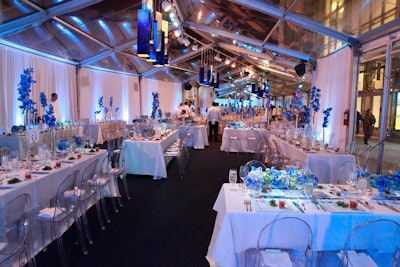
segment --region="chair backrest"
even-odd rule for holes
[[[2,218],[2,221],[0,225],[0,243],[6,243],[6,246],[0,250],[0,263],[3,262],[16,253],[25,245],[27,240],[30,227],[30,225],[31,197],[27,194],[21,194],[8,201],[0,210],[0,218]]]
[[[257,244],[257,250],[266,249],[279,249],[292,250],[295,255],[300,259],[306,260],[311,258],[312,238],[312,233],[311,228],[308,223],[301,219],[296,217],[285,217],[276,219],[262,228],[259,234]]]
[[[365,257],[366,254],[369,257],[379,266],[399,266],[400,262],[400,253],[399,249],[400,241],[400,224],[394,221],[387,219],[379,219],[377,220],[368,221],[357,226],[348,234],[344,246],[340,264],[339,266],[352,266],[350,262],[354,261],[358,257]],[[367,252],[372,251],[372,254]]]
[[[290,161],[288,164],[287,163],[285,167],[288,169],[293,168],[297,170],[304,169],[302,168],[306,167],[306,163],[304,161],[298,160],[292,160],[294,161]]]
[[[337,175],[336,183],[341,184],[346,184],[346,181],[348,181],[350,173],[351,174],[355,174],[356,176],[357,170],[357,166],[355,162],[350,160],[348,161],[343,162],[339,168],[338,177]]]
[[[63,210],[67,210],[76,206],[76,200],[73,196],[74,192],[74,188],[76,187],[77,179],[79,172],[79,170],[75,170],[67,176],[64,179],[60,185],[57,190],[56,197],[54,205],[57,209],[54,209],[54,214],[53,218],[55,218],[58,213],[59,213],[61,209]]]
[[[94,176],[96,172],[96,169],[99,159],[96,159],[88,165],[84,171],[77,184],[79,188],[83,189],[87,188],[91,188],[91,184],[90,184],[89,180],[93,179]]]

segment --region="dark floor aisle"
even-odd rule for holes
[[[224,182],[228,182],[228,173],[230,168],[237,168],[252,158],[251,154],[224,153],[219,150],[220,143],[211,142],[210,146],[203,150],[190,150],[191,157],[187,167],[187,174],[183,180],[179,180],[176,162],[172,162],[168,168],[168,179],[153,181],[150,176],[128,176],[128,182],[133,197],[130,201],[123,199],[124,206],[118,214],[111,213],[112,221],[104,232],[99,229],[95,208],[89,209],[89,219],[94,240],[94,244],[89,246],[89,256],[82,255],[75,233],[75,227],[71,228],[64,236],[64,242],[70,265],[76,267],[102,266],[159,267],[202,267],[209,266],[205,258],[213,229],[216,213],[212,208],[221,186]],[[37,267],[59,266],[60,264],[56,246],[53,241],[46,252],[42,252],[36,256]]]

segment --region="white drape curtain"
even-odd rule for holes
[[[97,116],[94,111],[99,110],[98,101],[103,95],[103,105],[109,108],[108,116],[130,122],[140,114],[150,115],[153,100],[152,92],[159,91],[160,106],[163,112],[174,111],[182,101],[182,83],[144,79],[140,82],[139,77],[86,68],[79,69],[79,76],[75,66],[39,56],[0,44],[0,127],[8,133],[13,125],[21,125],[24,121],[23,111],[17,107],[21,104],[18,100],[19,94],[17,88],[24,69],[32,67],[34,71],[33,78],[37,82],[32,86],[31,99],[37,103],[39,115],[43,116],[43,109],[40,104],[40,92],[44,92],[50,102],[51,93],[56,92],[59,96],[58,100],[61,112],[61,121],[76,121],[83,118],[88,118],[93,121],[104,119],[105,115],[104,108]],[[110,108],[110,97],[113,97],[113,106]]]
[[[152,93],[157,92],[159,93],[159,97],[160,107],[164,114],[166,112],[170,112],[174,111],[179,108],[179,104],[183,102],[182,95],[182,83],[159,81],[161,80],[147,79],[143,79],[141,82],[141,90],[142,115],[146,115],[150,116],[152,111],[153,96]]]
[[[352,50],[348,47],[347,47],[331,55],[317,61],[317,65],[315,82],[315,86],[321,89],[321,102],[320,111],[315,116],[314,127],[321,140],[323,131],[322,128],[323,120],[324,116],[322,112],[325,109],[332,107],[333,108],[330,114],[327,128],[325,128],[325,142],[330,142],[331,144],[341,146],[344,150],[348,141],[348,126],[343,126],[344,113],[345,109],[350,109],[351,89],[351,77],[353,57]]]
[[[99,100],[103,95],[103,105],[108,108],[107,118],[112,118],[122,120],[129,122],[140,114],[140,104],[139,79],[137,76],[133,76],[120,74],[86,68],[82,68],[80,72],[80,118],[87,118],[93,121],[105,119],[106,115],[103,108],[99,108]],[[110,100],[111,96],[113,99],[112,108],[110,105]],[[96,114],[96,113],[94,113],[100,109],[100,113]]]
[[[59,62],[21,51],[16,49],[1,45],[0,48],[0,108],[0,127],[7,131],[9,131],[13,125],[20,125],[24,122],[24,117],[20,108],[21,102],[17,100],[19,96],[17,88],[20,81],[20,76],[23,72],[23,70],[32,67],[34,71],[33,78],[37,83],[32,85],[31,99],[37,103],[37,107],[41,116],[43,113],[39,98],[40,92],[44,92],[50,102],[51,93],[56,92],[59,96],[58,100],[60,107],[62,121],[68,120],[72,121],[77,118],[77,98],[75,66]]]

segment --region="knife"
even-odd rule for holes
[[[303,209],[302,209],[298,203],[293,201],[292,203],[301,211],[299,212],[305,213]]]
[[[370,210],[374,209],[375,208],[367,203],[362,202],[361,200],[358,200],[356,201]]]

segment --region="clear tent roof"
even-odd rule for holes
[[[395,0],[383,1],[379,0],[327,1],[307,0],[165,0],[131,1],[91,0],[38,0],[32,1],[2,0],[0,6],[0,41],[6,44],[14,44],[65,60],[75,65],[101,68],[151,78],[197,84],[199,67],[212,64],[220,77],[220,88],[217,90],[221,96],[244,88],[251,83],[270,83],[272,94],[293,91],[301,82],[310,87],[311,71],[315,66],[316,59],[326,56],[347,45],[353,46],[368,40],[373,32],[375,37],[398,29],[399,21],[400,7]],[[151,5],[154,11],[160,12],[165,20],[169,20],[168,47],[169,66],[154,67],[152,63],[137,56],[137,10],[143,7],[144,2]],[[305,76],[299,76],[293,68],[301,62],[306,63]],[[172,4],[172,11],[167,12],[162,9],[162,4],[166,1]],[[174,32],[178,27],[183,33],[180,39],[174,36]],[[225,58],[237,64],[235,68],[225,64]],[[182,43],[182,38],[188,41]]]

